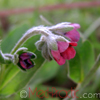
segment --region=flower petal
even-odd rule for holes
[[[60,65],[63,65],[65,63],[65,59],[60,55],[59,51],[55,51],[51,50],[51,53],[56,62]]]
[[[80,25],[76,23],[71,23],[73,24],[69,24],[71,25],[76,29],[80,28]]]
[[[75,29],[74,29],[70,31],[65,33],[64,35],[70,39],[71,39],[71,42],[78,42],[80,38],[80,36],[79,32]]]
[[[56,60],[56,62],[60,65],[61,65],[65,64],[65,60],[66,61],[61,55],[59,60]]]
[[[53,57],[56,61],[60,60],[60,53],[57,49],[57,51],[51,50],[51,53]]]
[[[34,67],[34,66],[33,62],[29,59],[24,62],[27,64],[27,68],[25,69],[29,69],[33,67]]]
[[[27,60],[22,61],[24,60],[20,60],[20,62],[19,62],[22,68],[27,69],[28,69],[34,66],[34,65],[29,59]]]
[[[29,59],[34,55],[31,53],[23,53],[18,57],[23,60]]]
[[[63,52],[68,48],[69,44],[68,42],[60,41],[56,42],[58,43],[58,49],[60,53]]]
[[[70,42],[69,45],[73,46],[77,46],[77,43],[75,42]]]
[[[75,57],[76,52],[74,48],[71,46],[69,46],[67,50],[62,53],[61,54],[63,58],[69,60]]]
[[[25,69],[27,68],[27,67],[26,63],[22,60],[19,61],[21,67]]]

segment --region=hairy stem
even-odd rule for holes
[[[12,48],[11,54],[13,54],[21,45],[22,47],[22,45],[26,40],[35,35],[42,34],[46,36],[48,36],[50,32],[51,31],[48,31],[45,27],[41,26],[37,27],[34,27],[28,30],[21,38],[17,43],[13,49]]]

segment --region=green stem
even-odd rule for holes
[[[100,18],[99,18],[94,22],[93,23],[86,31],[85,30],[84,36],[86,39],[91,35],[94,30],[96,30],[96,29],[100,24]]]
[[[44,16],[40,15],[40,18],[43,22],[43,24],[50,25],[51,26],[53,24],[49,22]]]

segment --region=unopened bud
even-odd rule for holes
[[[44,46],[43,44],[42,52],[42,56],[49,61],[53,60],[52,59],[49,54],[49,49],[46,44]]]
[[[56,40],[55,35],[50,35],[49,37],[48,35],[47,42],[48,48],[52,49],[53,50],[57,50],[58,49]]]
[[[56,39],[58,41],[63,41],[68,42],[68,39],[67,39],[62,36],[57,36]]]
[[[74,27],[71,25],[69,24],[71,23],[65,22],[58,24],[51,27],[49,27],[49,30],[55,33],[64,33],[69,31],[73,29]]]
[[[35,43],[36,48],[40,51],[41,49],[42,51],[42,48],[45,42],[46,37],[45,36],[41,36],[40,40]]]

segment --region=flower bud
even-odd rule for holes
[[[28,49],[24,47],[22,47],[17,50],[16,51],[13,56],[12,62],[15,64],[17,64],[19,60],[19,54],[23,54],[22,53],[27,51]]]
[[[50,55],[50,53],[49,49],[45,43],[42,48],[42,56],[49,61],[53,60],[52,59]]]
[[[49,49],[46,41],[47,41],[46,37],[45,36],[41,36],[40,40],[35,43],[36,47],[39,51],[41,51],[43,57],[49,61],[52,60],[52,59],[49,54]]]
[[[63,65],[67,59],[68,60],[69,60],[75,57],[76,52],[74,48],[72,47],[77,46],[77,43],[80,37],[80,36],[76,29],[80,28],[80,25],[76,23],[75,23],[64,22],[50,27],[47,27],[49,34],[50,35],[47,35],[43,38],[45,39],[39,40],[36,44],[36,46],[38,50],[41,50],[43,57],[48,60],[54,59],[59,65]]]
[[[31,60],[35,58],[35,55],[33,53],[29,52],[26,52],[19,55],[19,62],[18,63],[19,67],[25,71],[26,69],[30,69],[30,68],[34,67],[35,63],[34,65],[34,62]]]
[[[53,50],[57,50],[58,49],[56,40],[55,36],[56,37],[55,35],[51,35],[47,37],[47,41],[46,41],[49,48]]]
[[[63,41],[67,42],[68,40],[62,36],[58,36],[57,34],[56,39],[58,41]]]
[[[18,65],[18,67],[24,71],[26,71],[26,69],[30,69],[30,68],[34,67],[35,64],[34,63],[32,60],[36,58],[36,55],[34,53],[27,51],[27,48],[23,47],[20,48],[14,53],[13,58],[13,63]]]
[[[60,23],[56,25],[49,27],[49,30],[55,33],[64,33],[73,29],[74,27],[72,25],[71,26],[69,22],[64,22]]]
[[[53,59],[53,57],[51,53],[51,50],[57,51],[58,49],[58,43],[56,42],[60,41],[64,42],[68,42],[68,40],[61,36],[60,36],[53,34],[48,35],[50,36],[44,37],[44,39],[41,38],[40,40],[35,43],[36,46],[38,50],[41,50],[42,55],[45,59],[49,60],[49,61]]]
[[[36,47],[39,51],[43,49],[42,48],[45,42],[45,38],[47,38],[45,36],[41,36],[40,40],[35,43]]]

